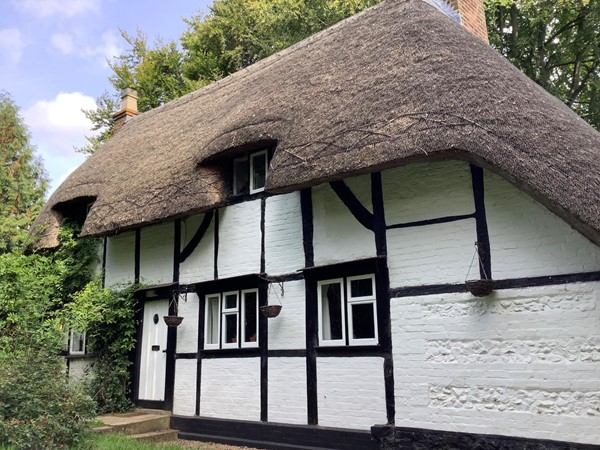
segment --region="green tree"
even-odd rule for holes
[[[27,239],[27,234],[29,226],[42,207],[47,186],[47,178],[42,165],[41,159],[36,155],[34,147],[30,144],[30,136],[23,120],[19,115],[19,109],[8,94],[0,91],[0,244],[0,253],[24,246]]]
[[[528,76],[560,99],[596,128],[600,128],[600,2],[596,0],[485,0],[487,21],[491,45],[497,49]]]

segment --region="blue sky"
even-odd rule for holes
[[[0,89],[8,92],[19,107],[31,134],[33,143],[42,157],[51,181],[51,190],[83,161],[84,157],[74,151],[74,147],[84,145],[84,135],[90,135],[90,124],[80,110],[95,107],[95,99],[106,90],[112,90],[107,78],[111,73],[106,61],[122,53],[127,46],[120,35],[120,29],[134,35],[138,27],[146,34],[151,42],[158,36],[167,41],[178,38],[186,28],[183,18],[189,18],[200,11],[207,12],[210,0],[0,0]]]

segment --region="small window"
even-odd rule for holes
[[[204,349],[218,349],[258,347],[258,289],[236,291],[206,295],[205,337]]]
[[[234,159],[233,164],[233,183],[232,188],[234,195],[247,194],[254,194],[263,191],[265,187],[268,174],[268,150],[262,150],[243,157]]]
[[[375,288],[375,276],[371,274],[337,279],[320,281],[317,283],[319,335],[319,346],[358,345],[378,345],[378,333]]]
[[[70,338],[69,353],[73,355],[81,355],[85,354],[86,340],[86,332],[70,331]]]

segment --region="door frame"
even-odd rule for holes
[[[136,333],[136,341],[134,347],[130,352],[129,359],[131,363],[130,368],[131,398],[132,402],[139,407],[169,411],[172,411],[173,407],[175,372],[175,357],[177,334],[177,329],[169,327],[167,331],[167,336],[165,386],[164,401],[140,400],[139,395],[140,368],[141,360],[143,328],[144,306],[146,301],[153,300],[157,300],[172,299],[172,297],[178,289],[178,283],[168,283],[170,284],[156,285],[139,289],[134,292]],[[175,303],[170,301],[169,304],[169,315],[175,315]]]

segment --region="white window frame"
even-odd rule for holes
[[[241,329],[240,344],[242,348],[255,348],[259,346],[258,342],[259,340],[258,334],[259,326],[259,315],[258,311],[259,293],[258,289],[254,288],[254,289],[241,290]],[[246,307],[245,294],[254,292],[256,296],[257,311],[256,312],[256,342],[245,342],[246,312]]]
[[[205,337],[204,342],[204,349],[220,349],[221,331],[221,319],[222,315],[221,310],[221,305],[222,297],[220,293],[214,293],[205,296],[205,314],[204,335]],[[207,343],[206,338],[208,335],[208,325],[209,307],[210,304],[209,299],[216,298],[218,299],[217,304],[217,318],[216,322],[217,330],[217,336],[216,343]]]
[[[317,282],[318,306],[318,325],[319,331],[318,336],[319,342],[319,346],[342,346],[346,345],[346,321],[344,315],[345,306],[344,278],[334,278],[336,279],[321,280]],[[330,284],[340,284],[341,300],[340,310],[342,329],[342,339],[324,339],[324,327],[322,287],[324,285],[328,285]]]
[[[222,292],[221,317],[221,348],[225,349],[230,348],[238,348],[240,338],[239,334],[240,326],[240,316],[239,312],[240,308],[240,298],[239,291]],[[227,333],[226,322],[226,317],[230,315],[236,315],[236,342],[230,343],[226,342]],[[236,306],[233,308],[226,308],[226,297],[234,294],[236,298]]]
[[[346,284],[347,301],[346,302],[348,322],[348,331],[349,345],[378,345],[378,332],[376,288],[374,274],[370,274],[368,275],[363,275],[347,277]],[[353,338],[353,326],[352,305],[360,305],[363,304],[372,304],[373,309],[374,327],[374,338],[365,338],[359,339]],[[370,279],[372,284],[372,295],[368,296],[352,297],[351,282],[357,280],[364,280],[366,279]]]
[[[269,168],[268,153],[266,149],[261,151],[250,153],[249,158],[249,193],[252,194],[258,193],[264,191],[265,186],[257,188],[254,187],[254,159],[259,156],[264,155],[265,157],[265,184],[266,186],[266,181],[269,172]]]
[[[70,330],[69,333],[69,354],[72,355],[85,355],[86,351],[87,340],[86,331],[80,332],[72,330]],[[83,350],[74,350],[73,346],[74,342],[74,341],[73,337],[74,333],[78,333],[82,335],[83,335]]]

